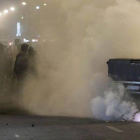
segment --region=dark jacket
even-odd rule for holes
[[[17,56],[16,58],[14,70],[17,76],[17,77],[24,76],[25,76],[28,70],[28,55],[26,53],[20,52]]]

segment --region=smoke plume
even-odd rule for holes
[[[107,66],[106,62],[111,58],[139,58],[140,34],[140,3],[135,0],[85,0],[48,0],[47,8],[42,15],[40,20],[46,20],[39,23],[37,22],[42,34],[42,37],[47,41],[36,48],[39,55],[38,70],[38,78],[30,77],[28,78],[21,98],[22,100],[22,106],[32,113],[43,115],[56,115],[90,117],[94,114],[94,117],[105,120],[118,119],[122,118],[122,116],[127,120],[137,110],[135,106],[130,103],[123,100],[124,90],[119,86],[116,91],[113,91],[109,88],[108,90]],[[39,0],[33,1],[34,2],[40,2]],[[100,92],[96,92],[100,90]]]
[[[93,113],[94,117],[97,119],[108,121],[114,120],[118,121],[125,120],[133,120],[133,117],[136,112],[138,112],[138,110],[135,104],[135,103],[125,100],[125,93],[126,95],[123,85],[116,85],[114,82],[108,89],[108,90],[104,92],[101,96],[98,96],[92,100],[91,105],[91,106]]]

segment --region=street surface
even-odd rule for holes
[[[20,108],[16,108],[16,104],[14,105],[10,100],[6,100],[7,102],[3,104],[0,104],[0,140],[140,140],[140,123],[128,122],[124,121],[120,122],[107,122],[99,121],[94,119],[86,118],[76,118],[66,117],[40,116],[30,115],[29,112],[24,111]],[[136,97],[135,100],[137,104],[139,109],[140,109],[140,98]]]
[[[67,117],[48,117],[34,116],[22,114],[13,113],[9,114],[7,113],[3,114],[3,112],[0,116],[0,140],[140,140],[140,123],[124,122],[105,122],[99,121],[92,119],[71,118]]]

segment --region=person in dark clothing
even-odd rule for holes
[[[22,88],[21,87],[27,75],[28,69],[28,53],[27,55],[29,46],[28,44],[22,44],[21,46],[21,50],[18,54],[16,58],[14,70],[15,73],[18,81],[18,88]]]
[[[22,44],[21,46],[21,50],[18,54],[16,58],[14,70],[17,76],[17,78],[21,78],[25,76],[28,69],[28,54],[27,54],[29,46],[28,44]]]
[[[30,74],[36,75],[37,74],[36,65],[37,58],[37,54],[34,48],[33,47],[29,47],[28,54],[28,66]]]

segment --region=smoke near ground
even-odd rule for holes
[[[140,113],[136,113],[133,120],[135,122],[140,122]]]
[[[56,115],[88,117],[93,117],[105,120],[117,119],[123,116],[127,118],[131,117],[133,113],[137,110],[135,106],[129,102],[123,101],[123,90],[119,86],[117,92],[113,92],[112,90],[108,89],[107,66],[106,62],[111,58],[139,58],[140,54],[139,50],[140,42],[139,38],[140,34],[140,3],[135,0],[108,0],[104,1],[100,0],[60,0],[62,1],[54,0],[50,0],[47,5],[48,7],[46,13],[44,10],[45,22],[41,23],[41,31],[43,36],[47,41],[39,47],[37,49],[39,55],[38,70],[38,78],[29,77],[27,81],[21,98],[22,106],[31,112],[40,115]],[[104,109],[100,106],[105,104]],[[101,81],[105,81],[100,85]],[[101,107],[99,111],[97,107]],[[126,108],[123,111],[122,108]],[[100,92],[96,92],[100,90]]]
[[[92,100],[91,104],[92,112],[93,110],[93,115],[96,119],[108,121],[117,120],[115,121],[128,120],[133,120],[134,114],[139,111],[138,110],[134,102],[127,101],[125,98],[125,94],[128,94],[124,92],[126,91],[125,90],[123,86],[124,85],[116,85],[114,82],[107,91],[103,91],[105,92],[100,96],[98,96]]]

